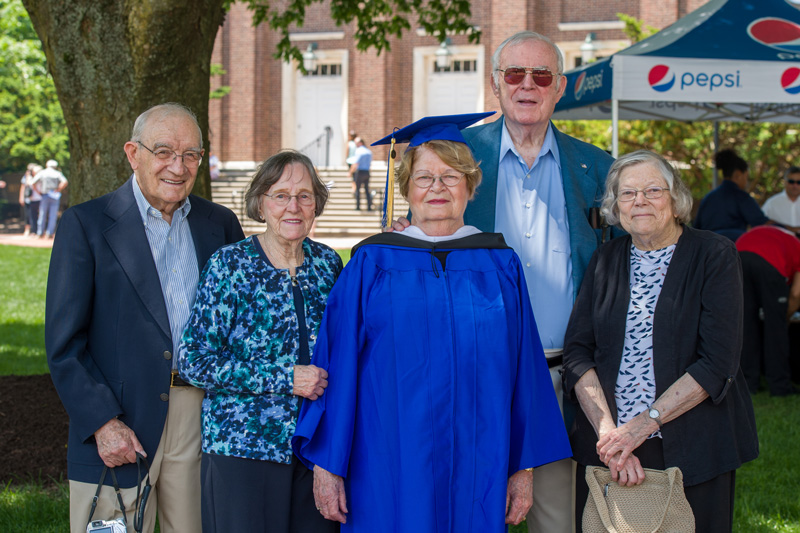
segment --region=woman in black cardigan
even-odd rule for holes
[[[631,235],[615,239],[598,249],[588,267],[567,329],[564,358],[564,391],[581,406],[569,435],[577,463],[576,520],[579,531],[588,490],[584,477],[586,465],[607,465],[618,484],[632,486],[644,481],[644,468],[681,467],[686,494],[695,515],[697,532],[731,531],[736,468],[758,456],[758,443],[751,401],[739,365],[741,342],[742,298],[741,266],[733,242],[716,234],[685,227],[691,212],[691,195],[676,171],[658,154],[641,150],[621,157],[610,168],[602,210],[608,222],[622,227]]]

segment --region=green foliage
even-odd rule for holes
[[[226,85],[222,85],[216,89],[210,91],[209,99],[220,99],[225,96],[231,91],[231,87]],[[221,64],[216,63],[212,63],[210,66],[210,75],[213,79],[214,76],[223,76],[228,72],[223,69]]]
[[[19,0],[0,0],[0,173],[24,170],[28,163],[35,162],[42,164],[48,159],[55,158],[62,168],[66,168],[69,157],[67,131],[52,79],[48,73],[44,54],[41,49],[41,44],[33,28],[27,13]]]
[[[469,0],[366,0],[359,2],[351,0],[330,0],[331,19],[338,26],[355,24],[356,49],[364,51],[374,48],[378,55],[385,50],[390,50],[389,37],[401,37],[403,32],[412,28],[408,20],[415,13],[420,27],[443,42],[447,34],[468,34],[470,42],[479,42],[480,32],[470,22],[471,13]],[[274,56],[285,61],[296,60],[302,66],[302,53],[289,39],[289,32],[303,25],[307,8],[323,0],[291,0],[273,5],[257,0],[247,0],[249,9],[253,11],[254,25],[267,22],[270,28],[279,32],[281,36]],[[233,0],[226,0],[226,7],[230,6]]]
[[[696,199],[700,199],[713,188],[714,149],[713,138],[713,124],[708,122],[652,121],[619,121],[619,153],[623,154],[640,149],[647,149],[658,153],[679,164],[682,178]],[[760,203],[783,189],[782,173],[787,167],[800,161],[800,151],[797,126],[790,124],[721,122],[719,126],[719,149],[734,148],[750,165],[749,191]],[[557,126],[561,131],[609,151],[611,150],[611,121],[557,121]]]
[[[646,25],[643,21],[624,13],[617,13],[617,18],[625,23],[624,33],[630,38],[633,43],[638,42],[658,32],[659,29],[650,25]]]
[[[3,280],[0,284],[0,352],[0,374],[30,375],[48,373],[44,342],[44,321],[46,282],[50,256],[50,249],[9,246],[0,245],[0,270]],[[6,530],[0,524],[0,531]]]

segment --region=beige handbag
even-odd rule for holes
[[[684,493],[682,472],[677,466],[663,470],[645,469],[645,481],[640,485],[629,487],[621,486],[612,480],[610,470],[604,467],[587,466],[585,478],[589,488],[589,494],[584,511],[582,525],[584,533],[695,533],[694,515]]]

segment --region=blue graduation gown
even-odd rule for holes
[[[310,468],[315,464],[344,478],[349,512],[343,532],[504,532],[507,478],[515,472],[572,456],[537,331],[519,259],[498,234],[482,234],[434,244],[396,234],[375,235],[357,247],[330,294],[312,363],[329,371],[329,386],[320,400],[303,402],[293,442],[294,453]],[[445,265],[432,252],[446,252]]]

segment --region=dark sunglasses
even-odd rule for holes
[[[506,69],[496,69],[504,74],[504,81],[510,85],[516,85],[522,83],[527,73],[531,74],[533,82],[540,87],[547,87],[551,85],[555,76],[552,71],[545,67],[534,67],[530,68],[518,67],[510,67]]]
[[[792,185],[796,185],[800,184],[800,180],[793,180],[787,179],[786,181],[787,183]]]

